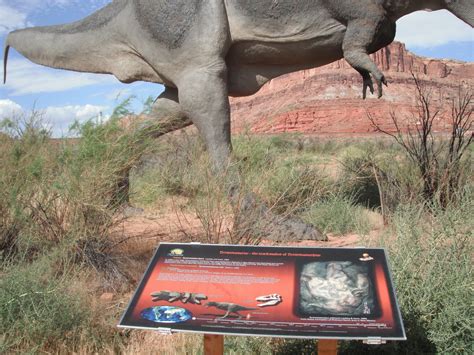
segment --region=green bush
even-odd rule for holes
[[[365,207],[375,208],[381,211],[385,221],[389,219],[399,204],[422,203],[421,193],[422,189],[422,182],[417,173],[415,166],[400,154],[400,149],[391,148],[381,151],[375,150],[376,146],[369,145],[361,148],[352,147],[346,151],[341,160],[342,170],[338,183],[341,193],[353,197],[356,203]]]
[[[20,116],[17,121],[10,119],[2,121],[0,126],[7,125],[12,136],[1,136],[0,143],[0,261],[14,257],[22,248],[22,242],[26,235],[34,236],[33,230],[34,220],[33,211],[43,207],[42,201],[44,197],[43,190],[40,186],[46,186],[57,170],[51,168],[54,164],[56,149],[48,144],[49,139],[37,120],[34,112],[29,121]]]
[[[423,332],[440,353],[468,353],[473,343],[472,328],[472,320],[474,315],[472,311],[473,287],[472,277],[473,273],[472,256],[474,251],[472,241],[474,226],[473,219],[474,211],[473,192],[468,190],[462,193],[460,206],[445,209],[434,206],[429,210],[403,206],[397,212],[395,216],[396,239],[386,241],[394,271],[394,275],[401,307],[405,315],[415,314]],[[407,327],[412,340],[416,340],[420,332],[410,332],[412,324],[408,323]],[[436,219],[430,218],[430,214],[436,215]]]
[[[116,266],[108,255],[111,251],[109,236],[111,228],[118,222],[114,216],[126,199],[121,190],[124,173],[137,164],[142,154],[146,153],[149,147],[149,141],[138,132],[133,131],[125,132],[118,122],[119,118],[115,117],[104,123],[91,120],[82,124],[76,123],[72,128],[82,139],[57,141],[47,137],[39,124],[25,126],[30,127],[26,132],[20,128],[26,125],[20,120],[7,120],[10,130],[27,133],[17,135],[12,139],[2,139],[0,145],[0,257],[5,260],[17,257],[21,262],[25,257],[33,261],[36,254],[43,254],[60,245],[68,246],[69,256],[80,262],[86,262],[98,270],[106,272],[113,268],[112,274],[118,275]]]
[[[273,169],[270,169],[268,176],[261,189],[262,195],[276,213],[300,213],[304,211],[317,201],[323,199],[330,193],[331,185],[331,181],[316,168],[308,168],[295,164],[291,161],[282,161],[275,164]]]
[[[458,198],[460,202],[459,207],[451,206],[445,209],[441,206],[412,205],[400,205],[393,217],[393,233],[388,233],[382,241],[382,246],[387,249],[399,302],[407,334],[407,342],[394,342],[374,348],[367,347],[355,342],[343,344],[344,349],[343,354],[362,354],[369,349],[381,354],[466,354],[471,352],[473,343],[472,326],[473,313],[472,302],[474,296],[472,276],[473,274],[472,257],[474,251],[472,242],[474,226],[472,217],[474,213],[473,190],[466,189]]]
[[[272,354],[277,355],[288,355],[292,354],[309,355],[317,354],[317,341],[309,339],[274,339],[272,346]]]
[[[354,199],[340,194],[332,194],[332,195],[313,204],[303,215],[303,219],[308,222],[318,226],[325,233],[332,233],[338,235],[342,235],[351,232],[356,232],[363,235],[368,233],[370,229],[370,224],[365,213],[365,209],[357,205]]]
[[[168,140],[168,144],[160,150],[161,162],[155,168],[159,173],[160,178],[156,182],[165,192],[171,195],[181,195],[189,197],[195,196],[199,192],[199,188],[206,179],[200,173],[207,164],[207,158],[204,146],[200,138],[196,135],[183,134],[179,137]]]
[[[228,354],[237,355],[242,354],[257,355],[272,354],[272,349],[269,338],[259,337],[255,337],[225,336],[225,352]]]
[[[33,352],[39,349],[65,342],[73,343],[78,340],[79,335],[77,331],[89,317],[89,312],[80,299],[69,294],[65,287],[68,283],[66,274],[61,276],[55,272],[51,262],[46,256],[30,264],[6,265],[1,269],[3,274],[0,280],[0,335],[0,352],[4,353],[18,349],[28,349]]]
[[[271,138],[267,137],[257,137],[249,135],[242,135],[234,137],[233,141],[234,155],[241,171],[245,174],[248,181],[250,181],[253,174],[257,173],[261,174],[263,169],[267,169],[273,165],[278,155],[278,148],[272,144]]]

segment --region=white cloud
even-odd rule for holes
[[[103,114],[110,109],[106,106],[102,106],[86,104],[84,105],[51,106],[41,110],[37,110],[41,115],[42,119],[47,127],[49,127],[52,131],[53,136],[58,137],[64,136],[68,134],[68,129],[72,123],[76,121],[83,122],[101,116],[104,120],[108,118],[108,114]],[[14,101],[7,99],[5,100],[0,100],[0,119],[15,116],[21,117],[23,115],[27,116],[29,112]]]
[[[105,106],[100,106],[85,104],[87,105],[80,105],[56,106],[47,107],[44,111],[44,117],[52,129],[53,135],[57,137],[64,136],[68,133],[68,129],[72,123],[76,121],[83,122],[100,116],[105,117],[103,114],[109,108]]]
[[[34,14],[41,14],[42,16],[56,9],[62,9],[64,10],[74,8],[74,11],[79,11],[85,15],[104,6],[112,0],[0,0],[0,36],[4,35],[11,31],[21,28],[30,27],[34,25],[28,18]]]
[[[26,27],[30,25],[27,20],[27,14],[7,5],[0,1],[0,35],[3,35],[13,30],[20,28]]]
[[[7,99],[3,100],[0,100],[0,120],[4,118],[5,118],[17,115],[22,113],[23,111],[22,107],[18,104],[11,100]]]
[[[0,0],[0,4],[4,3],[5,4],[12,6],[25,12],[29,14],[41,11],[43,14],[51,10],[58,9],[65,9],[73,7],[77,10],[80,10],[86,12],[90,12],[90,10],[99,8],[104,6],[112,0]]]
[[[24,59],[13,59],[8,62],[6,90],[9,91],[9,95],[14,96],[29,94],[59,92],[83,87],[92,85],[109,84],[115,84],[118,82],[113,76],[105,75],[82,73],[52,69],[37,65]]]
[[[397,33],[396,40],[406,43],[408,46],[425,47],[432,47],[445,44],[449,42],[474,41],[474,29],[447,11],[443,10],[433,12],[419,11],[411,14],[400,19],[397,23]]]

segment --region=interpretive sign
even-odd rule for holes
[[[158,248],[140,284],[119,325],[123,327],[189,332],[305,338],[405,340],[405,332],[394,292],[384,249],[280,247],[162,243]]]

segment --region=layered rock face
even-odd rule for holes
[[[362,100],[362,81],[360,75],[342,59],[324,67],[300,71],[276,78],[267,83],[259,92],[252,96],[240,98],[231,98],[233,133],[247,130],[256,133],[302,132],[308,134],[330,134],[353,135],[370,133],[376,131],[368,118],[369,113],[383,129],[390,131],[396,130],[389,114],[395,113],[401,122],[416,124],[417,118],[416,89],[412,73],[417,77],[430,96],[433,110],[440,107],[441,113],[434,122],[434,131],[445,131],[449,129],[449,120],[453,98],[459,93],[459,87],[474,87],[474,64],[448,60],[437,60],[417,56],[407,51],[405,45],[396,41],[389,46],[370,56],[384,73],[388,81],[388,87],[384,87],[384,95],[380,100],[369,93],[366,100]]]

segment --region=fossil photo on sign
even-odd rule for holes
[[[298,313],[302,316],[326,316],[359,317],[373,318],[377,310],[377,304],[370,275],[370,265],[362,262],[340,261],[327,261],[323,262],[313,262],[303,265],[299,278],[299,288]]]

